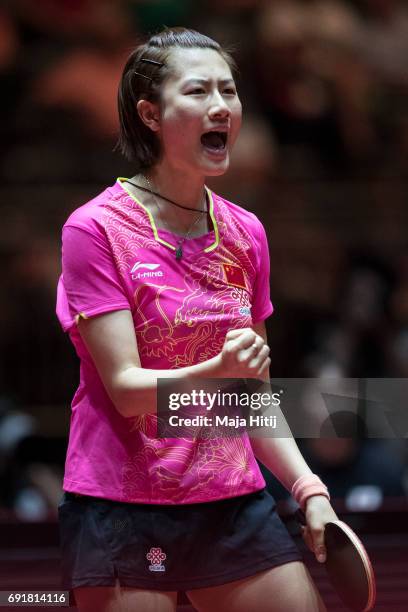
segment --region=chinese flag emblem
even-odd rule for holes
[[[238,266],[224,263],[223,266],[224,273],[227,283],[232,286],[244,289],[246,289],[246,285],[244,273],[242,269]]]

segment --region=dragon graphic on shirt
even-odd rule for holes
[[[253,323],[250,314],[252,288],[256,274],[250,254],[251,237],[234,219],[226,205],[219,201],[218,208],[219,245],[210,255],[203,251],[195,256],[172,283],[163,279],[144,277],[134,282],[132,289],[132,313],[140,358],[143,368],[174,369],[202,362],[216,355],[221,351],[228,329],[248,327]],[[260,488],[262,481],[247,435],[202,439],[198,430],[197,437],[172,439],[157,437],[157,415],[145,414],[128,419],[128,432],[131,436],[131,442],[121,469],[122,494],[124,499],[135,502],[149,499],[151,503],[193,503],[214,499],[214,491],[221,497],[230,497]],[[152,228],[147,213],[125,193],[121,193],[105,206],[105,229],[122,283],[126,285],[129,272],[148,252],[149,261],[159,261],[164,248],[152,235]],[[241,286],[231,285],[225,275],[225,265],[240,270]]]

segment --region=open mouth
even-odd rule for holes
[[[201,142],[205,148],[211,151],[218,152],[222,152],[226,147],[228,133],[224,132],[212,131],[204,133],[201,137]]]

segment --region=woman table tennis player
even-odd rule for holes
[[[133,51],[125,66],[119,88],[120,150],[134,162],[135,174],[131,179],[122,179],[73,212],[63,227],[62,272],[58,288],[57,312],[63,328],[68,331],[80,360],[80,384],[73,400],[62,500],[59,507],[64,583],[73,591],[80,612],[136,610],[169,612],[175,610],[177,590],[185,590],[197,610],[230,612],[317,611],[325,608],[291,538],[280,521],[254,457],[259,458],[293,494],[306,513],[308,539],[319,561],[324,560],[323,525],[336,518],[323,483],[306,465],[293,439],[249,438],[247,434],[229,438],[159,439],[156,434],[157,378],[266,378],[270,362],[264,323],[273,310],[269,295],[269,257],[264,228],[253,214],[213,193],[205,185],[205,179],[227,172],[230,153],[241,125],[241,106],[233,76],[233,58],[216,42],[192,30],[176,28],[159,32]]]

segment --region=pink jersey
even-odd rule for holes
[[[88,317],[126,308],[132,313],[142,367],[156,369],[180,368],[207,360],[221,351],[226,333],[230,329],[247,327],[264,320],[273,310],[269,295],[269,254],[264,228],[253,214],[208,191],[213,229],[204,236],[184,240],[182,259],[175,259],[176,238],[169,231],[157,228],[149,211],[127,191],[127,183],[120,178],[116,184],[73,212],[63,227],[62,272],[58,285],[57,314],[64,330],[68,331],[80,360],[80,383],[73,399],[69,439],[63,488],[68,491],[127,502],[159,504],[175,504],[204,502],[246,494],[263,488],[265,484],[253,454],[247,434],[238,437],[203,439],[160,439],[156,437],[156,415],[144,415],[126,418],[119,413],[108,396],[76,325],[79,316]]]

